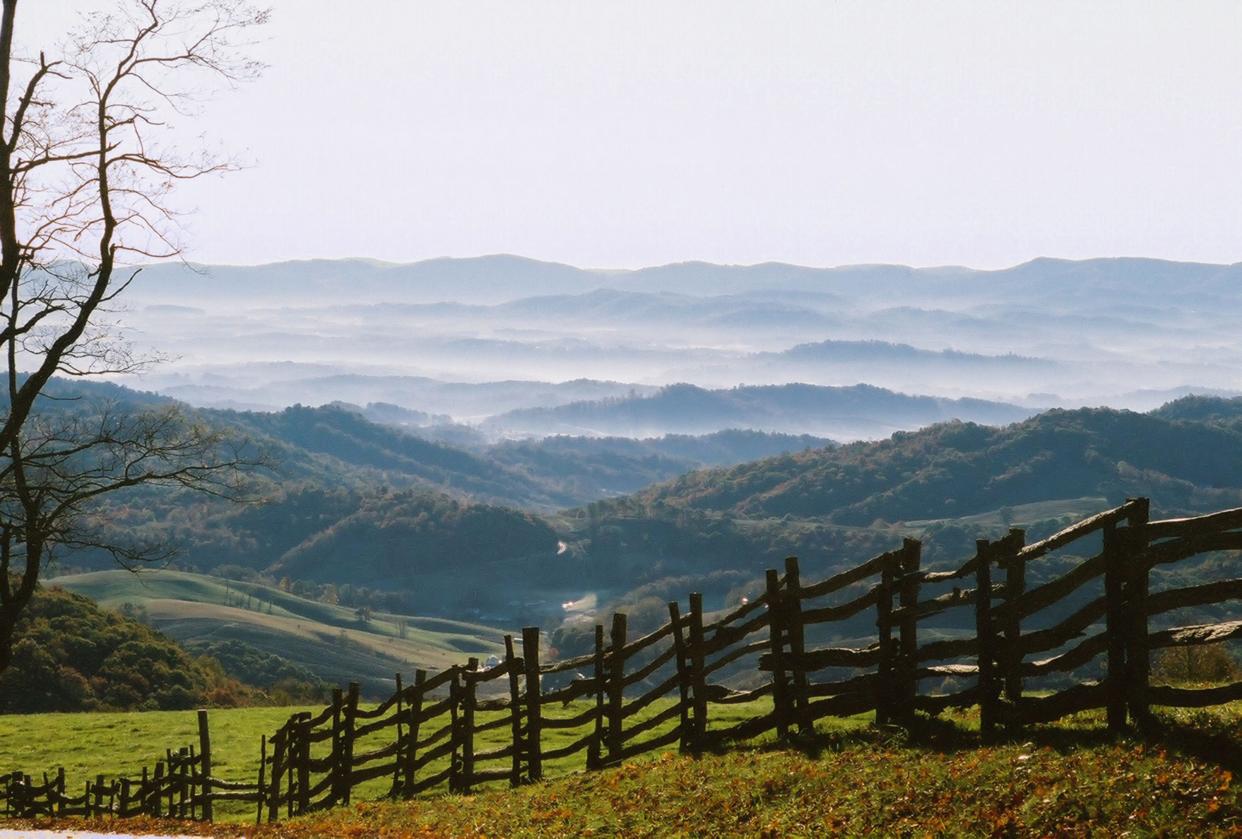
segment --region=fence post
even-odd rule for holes
[[[267,761],[267,738],[265,733],[261,737],[261,750],[259,766],[259,772],[257,785],[258,791],[258,797],[256,817],[256,825],[261,824],[266,798],[265,774]]]
[[[678,603],[674,601],[668,603],[678,680],[680,721],[680,735],[679,750],[683,753],[690,752],[692,735],[689,696],[690,676]]]
[[[509,685],[512,751],[510,777],[510,787],[517,787],[521,782],[521,760],[522,756],[521,741],[521,700],[519,678],[519,671],[523,660],[516,658],[512,634],[506,634],[504,638],[505,648],[505,659]]]
[[[706,740],[708,717],[705,668],[703,607],[702,594],[697,591],[689,594],[690,618],[689,636],[690,640],[691,683],[693,692],[693,726],[692,749],[695,754],[701,752]]]
[[[164,761],[157,761],[154,773],[152,794],[150,798],[151,804],[151,816],[161,817],[163,813],[163,803],[164,789],[168,784],[167,777],[171,775],[171,766]]]
[[[541,705],[539,665],[539,627],[524,627],[522,633],[525,679],[527,722],[528,777],[532,781],[540,780],[542,776],[541,723]]]
[[[297,785],[299,795],[297,805],[297,812],[302,815],[309,810],[310,802],[310,782],[309,778],[310,768],[310,722],[311,716],[310,712],[302,712],[299,716],[297,741],[299,746],[297,757]]]
[[[207,711],[201,708],[197,713],[199,740],[199,760],[201,776],[201,788],[202,802],[200,810],[202,819],[209,822],[213,821],[213,806],[211,782],[212,764],[212,755]]]
[[[461,745],[462,765],[461,791],[467,793],[471,790],[473,784],[474,766],[474,731],[475,699],[479,661],[476,657],[470,657],[466,668],[463,672],[461,734],[459,741]]]
[[[66,777],[64,767],[58,767],[57,775],[56,788],[58,792],[58,798],[56,811],[58,817],[63,817],[65,808]]]
[[[917,614],[916,609],[920,591],[921,541],[907,538],[903,542],[899,563],[900,576],[899,587],[899,604],[904,611],[899,622],[900,653],[897,659],[898,705],[897,716],[907,728],[913,723],[918,686],[916,673],[918,665]]]
[[[1106,689],[1108,727],[1114,734],[1125,730],[1126,724],[1126,654],[1128,643],[1128,632],[1124,585],[1125,573],[1123,553],[1115,524],[1111,522],[1103,527],[1103,550],[1105,558],[1105,575],[1104,580],[1106,603],[1107,658]]]
[[[976,631],[978,646],[977,660],[980,715],[980,728],[982,739],[991,739],[995,731],[998,692],[995,676],[995,635],[991,610],[992,591],[991,574],[991,564],[993,560],[993,550],[989,540],[977,540],[975,605]]]
[[[395,689],[394,699],[396,711],[395,716],[396,723],[395,728],[395,744],[396,752],[390,797],[395,799],[400,792],[402,781],[402,769],[404,765],[403,755],[406,744],[403,737],[404,731],[403,721],[405,717],[404,708],[404,687],[401,673],[397,671],[394,675]]]
[[[769,568],[766,572],[766,589],[770,636],[769,645],[771,654],[772,668],[774,714],[778,736],[787,739],[791,714],[791,706],[786,677],[783,628],[785,611],[778,571]]]
[[[896,563],[891,556],[887,556],[881,568],[881,577],[876,604],[876,623],[878,639],[878,655],[875,724],[879,726],[890,724],[894,716],[893,708],[894,704],[894,644],[892,636],[892,598],[895,586],[895,571]]]
[[[331,792],[330,806],[343,802],[342,781],[343,774],[340,767],[343,750],[343,730],[342,711],[344,703],[343,694],[341,688],[333,688],[332,695],[331,758],[330,763],[331,780],[329,785]],[[273,761],[275,761],[276,746],[273,742]]]
[[[424,695],[424,685],[426,678],[426,671],[422,669],[416,669],[413,690],[408,712],[410,717],[407,733],[408,742],[405,752],[405,761],[403,771],[403,796],[412,796],[415,782],[417,751]]]
[[[601,623],[594,626],[594,649],[593,672],[595,710],[592,737],[588,745],[587,758],[587,768],[592,770],[601,768],[604,743],[605,692],[606,684],[604,628]]]
[[[618,760],[623,745],[623,704],[625,647],[627,632],[627,616],[623,613],[615,613],[613,617],[610,638],[611,647],[607,658],[608,668],[608,754],[610,762]]]
[[[352,774],[356,721],[356,713],[359,700],[359,694],[360,688],[358,682],[350,682],[348,688],[344,718],[344,724],[342,758],[343,771],[342,776],[342,786],[343,796],[342,803],[349,804],[351,799],[352,791]]]
[[[1007,701],[1015,705],[1019,702],[1023,692],[1020,614],[1017,602],[1025,590],[1025,561],[1021,553],[1025,543],[1025,530],[1014,528],[1009,531],[1000,561],[1005,573],[1004,592],[1005,614],[1002,624],[1004,643],[1004,653],[1002,657],[1004,673],[1004,693]],[[1012,719],[1015,723],[1020,719],[1015,714]]]
[[[272,766],[270,774],[268,804],[268,823],[275,822],[278,818],[281,793],[281,782],[284,760],[286,753],[287,725],[277,730],[274,737],[272,753]]]
[[[449,704],[450,716],[449,737],[450,743],[448,788],[451,793],[460,792],[462,769],[461,742],[461,710],[463,703],[463,692],[461,684],[461,668],[455,664],[452,668],[452,679],[449,684]]]
[[[1147,541],[1147,526],[1150,511],[1149,498],[1131,499],[1134,506],[1127,520],[1126,540],[1123,548],[1126,569],[1125,582],[1125,600],[1131,620],[1126,654],[1127,668],[1127,693],[1130,717],[1140,728],[1149,728],[1152,721],[1148,703],[1148,687],[1150,675],[1150,666],[1148,642],[1147,601],[1149,583],[1149,570],[1146,557]]]
[[[800,574],[797,557],[792,556],[785,558],[785,610],[790,651],[793,697],[792,705],[795,710],[799,734],[804,736],[814,734],[814,726],[809,707],[807,676],[803,668],[803,656],[805,651],[804,634],[801,611],[801,595]]]
[[[192,816],[193,798],[193,772],[194,756],[193,747],[181,747],[178,752],[177,771],[177,789],[176,814],[178,818],[184,819],[188,813]],[[102,774],[99,778],[99,785],[102,790]]]
[[[166,760],[167,772],[165,782],[165,794],[167,798],[165,814],[170,818],[176,817],[178,813],[177,806],[177,794],[181,786],[181,763],[177,760],[179,754],[172,752],[171,749],[166,749]],[[95,810],[98,815],[100,801],[98,792],[96,792]],[[102,783],[102,776],[97,776],[96,781],[92,788],[94,789]]]

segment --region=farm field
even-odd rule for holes
[[[179,571],[155,570],[135,574],[121,569],[53,577],[47,584],[89,597],[104,606],[116,609],[127,603],[144,610],[151,623],[163,633],[193,648],[196,642],[238,640],[301,665],[330,683],[359,680],[365,695],[388,695],[395,671],[411,674],[416,667],[438,671],[475,655],[483,659],[503,652],[503,629],[445,619],[375,613],[365,624],[359,621],[354,610],[303,598],[271,587]]]
[[[1242,704],[1212,710],[1161,712],[1162,732],[1149,738],[1108,736],[1101,713],[1085,713],[982,748],[977,739],[977,715],[973,710],[930,722],[913,740],[895,731],[871,727],[867,718],[821,723],[818,740],[807,748],[776,747],[771,741],[697,759],[667,751],[598,773],[570,773],[573,767],[549,765],[548,780],[514,790],[488,789],[471,796],[443,796],[406,802],[361,801],[355,805],[259,828],[232,823],[210,825],[127,820],[125,830],[292,837],[367,836],[716,836],[929,835],[994,836],[1226,836],[1242,831],[1242,785],[1233,779],[1242,768]],[[180,722],[167,715],[148,714],[152,730],[178,734]],[[117,740],[91,734],[92,761],[106,758]],[[43,730],[67,732],[69,723],[49,716],[25,718]],[[258,712],[229,712],[231,721],[266,724]],[[18,718],[1,719],[7,739]],[[273,721],[286,709],[267,709]]]

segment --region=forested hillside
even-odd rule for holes
[[[794,384],[709,390],[684,383],[663,388],[655,394],[514,411],[487,419],[486,425],[495,429],[528,433],[581,433],[644,436],[675,433],[700,434],[736,427],[800,434],[828,434],[845,438],[873,438],[886,435],[897,429],[917,427],[954,418],[991,423],[1006,423],[1029,416],[1032,412],[1016,405],[977,399],[948,399],[925,396],[913,396],[867,385],[836,387]]]
[[[105,518],[115,534],[175,545],[178,568],[277,583],[284,578],[314,586],[344,586],[381,593],[359,604],[513,625],[528,621],[547,623],[619,602],[648,602],[700,587],[717,606],[737,599],[784,555],[799,554],[809,575],[823,573],[889,549],[905,535],[927,537],[927,561],[961,559],[976,539],[1015,523],[1043,533],[1072,516],[1088,514],[1132,495],[1150,495],[1163,514],[1242,505],[1242,423],[1236,401],[1195,397],[1173,403],[1149,414],[1105,409],[1055,410],[1001,428],[951,421],[877,442],[832,446],[820,438],[728,432],[702,437],[670,436],[653,440],[553,437],[462,449],[420,439],[400,428],[372,423],[351,407],[293,408],[273,414],[203,411],[198,415],[245,438],[270,459],[254,476],[253,503],[233,504],[183,493],[135,492],[108,507]],[[109,556],[77,553],[68,569],[112,567]],[[692,466],[754,456],[763,459],[696,472]],[[587,597],[596,607],[561,608]]]
[[[1151,494],[1166,511],[1226,506],[1242,502],[1242,425],[1234,421],[1199,422],[1173,418],[1193,411],[1212,420],[1228,414],[1238,403],[1224,400],[1197,399],[1190,403],[1175,402],[1149,415],[1107,409],[1055,410],[1001,429],[954,421],[917,432],[895,434],[889,440],[797,453],[730,468],[696,472],[638,494],[647,503],[752,516],[821,517],[840,524],[865,525],[879,519],[892,522],[965,516],[1017,504],[1093,495],[1115,501],[1128,495]]]

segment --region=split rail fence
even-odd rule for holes
[[[1168,566],[1200,554],[1242,550],[1242,508],[1189,518],[1150,521],[1148,500],[1139,498],[1078,522],[1029,546],[1021,529],[977,544],[975,554],[955,569],[922,569],[920,542],[915,540],[820,582],[802,583],[796,558],[766,575],[764,594],[708,621],[700,594],[690,594],[687,611],[670,602],[668,622],[653,632],[631,639],[625,613],[594,629],[594,651],[571,659],[541,662],[538,627],[505,638],[505,658],[483,669],[476,658],[433,675],[420,670],[377,707],[363,707],[355,683],[318,713],[299,712],[261,743],[257,782],[232,783],[213,777],[205,712],[200,712],[200,751],[180,750],[140,779],[88,783],[82,796],[68,796],[62,772],[38,785],[20,774],[0,783],[0,803],[6,816],[136,814],[212,819],[214,802],[250,802],[255,819],[272,821],[350,802],[356,791],[402,799],[438,789],[464,794],[484,784],[521,784],[542,778],[545,764],[596,771],[653,750],[676,747],[686,753],[716,750],[772,732],[781,737],[812,734],[816,720],[874,712],[876,723],[912,726],[918,714],[978,706],[983,738],[1090,709],[1105,709],[1110,729],[1150,723],[1152,705],[1202,707],[1242,699],[1242,682],[1200,689],[1150,684],[1151,651],[1242,638],[1242,619],[1173,626],[1166,615],[1182,608],[1241,611],[1242,577],[1164,589]],[[1041,583],[1028,587],[1027,572],[1034,567]],[[748,712],[727,714],[728,706],[744,704]]]

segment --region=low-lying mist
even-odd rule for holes
[[[356,260],[200,269],[157,265],[138,276],[122,316],[127,336],[140,351],[159,351],[171,360],[123,383],[170,395],[194,405],[272,410],[295,404],[381,404],[404,410],[394,422],[412,427],[467,425],[491,439],[557,433],[647,436],[740,427],[850,439],[882,436],[944,417],[1003,423],[1046,407],[1100,405],[1146,410],[1187,392],[1234,394],[1242,381],[1242,352],[1235,335],[1242,304],[1235,292],[1242,268],[1139,260],[1037,261],[1000,272],[872,266],[820,270],[781,265],[742,267],[690,263],[628,272],[589,271],[506,256],[397,265]],[[916,410],[911,400],[854,388],[858,384],[935,400]],[[789,383],[822,386],[795,399],[769,386]],[[669,392],[664,386],[685,383],[696,388]]]

